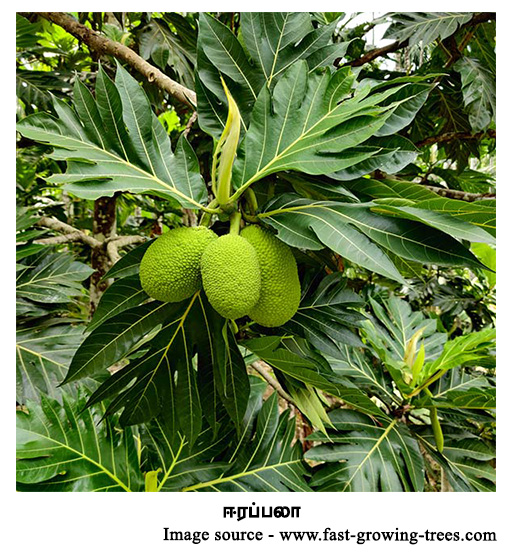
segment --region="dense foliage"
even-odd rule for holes
[[[177,13],[17,13],[16,53],[17,105],[17,490],[35,491],[494,491],[495,479],[495,13],[389,13],[377,19],[341,13]],[[301,302],[293,317],[277,327],[267,327],[246,316],[230,320],[215,311],[202,287],[178,302],[153,300],[142,286],[138,267],[147,250],[165,231],[202,225],[220,236],[256,224],[274,235],[294,253],[301,284]],[[386,46],[377,47],[370,41],[385,26]],[[213,262],[215,289],[224,281]]]

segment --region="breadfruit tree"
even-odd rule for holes
[[[341,13],[65,13],[17,13],[17,488],[22,491],[494,491],[495,441],[495,13],[387,13],[378,19]],[[371,43],[384,28],[384,46]]]

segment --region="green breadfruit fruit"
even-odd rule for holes
[[[233,234],[228,234],[209,244],[205,250],[201,259],[201,270],[203,285],[207,298],[214,309],[225,318],[236,319],[246,315],[258,301],[260,293],[260,270],[257,255],[251,244],[240,236]]]
[[[292,317],[298,309],[301,295],[301,290],[296,261],[290,248],[271,233],[256,225],[251,225],[242,230],[241,235],[255,248],[260,266],[261,276],[261,294],[257,303],[248,314],[250,318],[260,325],[268,327],[277,327],[282,325]]]
[[[174,229],[160,236],[148,249],[143,256],[140,266],[140,278],[142,287],[148,295],[157,300],[168,302],[178,302],[190,297],[202,287],[201,279],[200,264],[202,254],[207,246],[218,238],[214,232],[203,226],[197,227],[186,227]]]

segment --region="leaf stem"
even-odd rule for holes
[[[233,212],[230,216],[230,228],[229,233],[234,235],[238,235],[240,230],[241,218],[241,213],[237,211]]]
[[[255,215],[258,209],[258,202],[256,196],[254,192],[251,188],[248,188],[244,193],[244,197],[251,215]]]
[[[198,225],[203,226],[208,226],[210,223],[213,214],[220,212],[220,211],[215,209],[218,207],[218,203],[217,199],[213,199],[207,207],[202,207],[203,214]]]

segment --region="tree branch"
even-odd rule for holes
[[[100,248],[103,244],[98,240],[88,235],[84,232],[64,223],[53,217],[43,217],[38,221],[37,225],[46,228],[62,233],[64,235],[53,238],[48,238],[44,240],[39,240],[38,243],[49,243],[47,244],[61,243],[61,241],[80,241],[90,246],[91,248],[96,249]]]
[[[109,238],[106,242],[106,252],[113,265],[121,258],[118,252],[119,249],[126,246],[134,244],[146,242],[147,238],[140,236],[124,236],[120,237],[115,237]]]
[[[345,66],[358,67],[370,62],[375,59],[379,57],[384,56],[392,52],[395,52],[408,45],[408,40],[400,42],[396,41],[386,46],[374,49],[369,51],[360,57],[343,65]],[[335,65],[338,66],[340,59],[335,60]]]
[[[361,57],[343,64],[345,66],[358,67],[370,62],[379,57],[384,56],[392,52],[395,52],[405,47],[409,44],[409,40],[407,39],[401,42],[397,41],[383,47],[373,49],[362,55]],[[496,12],[479,12],[474,15],[470,21],[462,25],[458,30],[463,28],[475,26],[477,24],[496,19]],[[340,64],[341,58],[335,60],[334,66],[338,66]]]
[[[270,385],[277,391],[280,396],[295,407],[297,406],[292,398],[283,388],[279,383],[270,373],[272,369],[266,364],[262,361],[259,360],[251,364],[251,367],[261,375],[269,385]]]
[[[187,122],[185,129],[182,136],[187,137],[198,118],[198,114],[195,110]]]
[[[70,242],[82,242],[97,250],[104,248],[112,264],[118,261],[120,258],[118,250],[129,245],[140,243],[147,241],[146,237],[137,235],[127,236],[113,236],[101,241],[53,217],[42,217],[36,225],[63,233],[62,235],[36,240],[35,243],[51,245]]]
[[[485,199],[495,199],[497,194],[491,193],[472,193],[458,190],[454,190],[427,184],[420,184],[428,189],[441,196],[453,199],[471,202],[480,200]]]
[[[196,96],[195,92],[174,81],[157,68],[145,60],[130,48],[99,34],[80,23],[70,15],[62,12],[35,12],[40,16],[58,25],[75,37],[86,44],[99,55],[110,55],[125,62],[142,74],[148,81],[152,82],[178,100],[194,109],[196,104]]]
[[[496,138],[496,130],[492,129],[487,130],[487,131],[474,134],[467,132],[450,132],[427,138],[417,142],[415,145],[419,147],[429,146],[436,143],[440,143],[449,142],[457,140],[479,140],[485,137]]]

